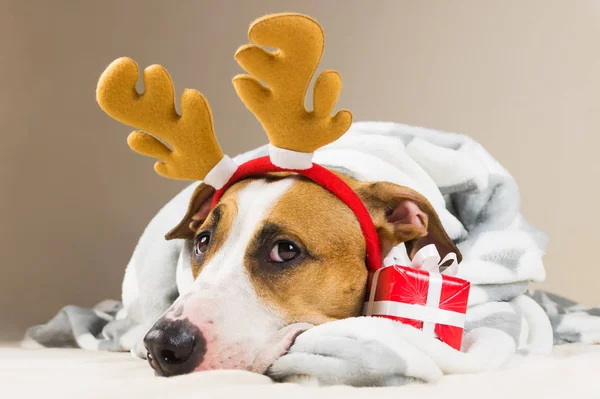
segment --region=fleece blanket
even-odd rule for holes
[[[398,385],[413,381],[434,382],[446,374],[472,373],[504,367],[517,355],[541,355],[551,353],[553,343],[569,342],[600,343],[600,308],[587,308],[555,295],[528,291],[528,283],[545,279],[542,257],[547,241],[545,235],[529,224],[519,212],[519,191],[514,179],[492,156],[475,141],[462,135],[391,123],[354,123],[345,137],[316,152],[314,161],[361,181],[387,181],[412,188],[428,198],[449,235],[457,244],[464,257],[457,275],[472,282],[462,351],[458,352],[414,328],[381,318],[361,317],[331,322],[315,327],[300,335],[290,350],[269,368],[269,376],[278,381],[308,381],[323,384],[344,384],[360,386]],[[188,244],[179,240],[167,242],[161,238],[183,215],[195,183],[170,201],[153,219],[142,236],[125,273],[122,302],[108,301],[91,310],[68,305],[46,324],[34,327],[27,332],[27,338],[48,347],[75,346],[80,348],[120,351],[129,350],[142,357],[144,353],[141,339],[151,325],[191,283]],[[267,154],[265,146],[235,158],[239,162]],[[393,251],[398,264],[410,264],[402,244]]]

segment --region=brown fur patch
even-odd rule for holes
[[[306,322],[318,324],[331,320],[360,315],[361,312],[367,275],[365,264],[365,243],[357,220],[352,212],[337,198],[321,187],[301,177],[292,177],[296,180],[291,187],[276,203],[265,223],[277,226],[278,236],[272,238],[269,245],[280,239],[289,239],[300,244],[307,252],[301,261],[291,266],[273,264],[265,269],[263,259],[257,259],[249,250],[246,254],[245,264],[256,292],[263,301],[285,316],[286,322]]]
[[[365,183],[350,182],[349,183],[361,198],[367,207],[379,234],[382,251],[385,254],[394,246],[404,242],[408,253],[411,258],[421,247],[434,243],[443,258],[450,251],[456,253],[459,262],[463,259],[459,250],[447,234],[438,216],[433,207],[425,197],[412,189],[387,182]],[[396,224],[388,222],[388,217],[402,201],[409,201],[415,204],[424,214],[420,224]]]

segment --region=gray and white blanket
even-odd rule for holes
[[[475,141],[462,135],[391,123],[355,123],[343,138],[315,153],[315,162],[364,181],[388,181],[410,187],[425,195],[436,210],[448,234],[457,244],[463,255],[458,275],[472,283],[462,351],[458,352],[412,328],[387,319],[364,317],[342,320],[315,327],[300,335],[291,349],[270,368],[269,375],[278,380],[314,379],[323,384],[380,385],[400,384],[409,381],[435,381],[445,374],[474,372],[506,366],[515,356],[550,353],[553,344],[576,342],[600,344],[600,308],[587,308],[561,297],[543,292],[528,292],[529,282],[541,282],[545,277],[542,258],[547,242],[545,235],[526,222],[520,212],[519,189],[510,174]],[[26,339],[48,347],[77,347],[96,350],[129,351],[143,357],[142,337],[151,325],[192,281],[187,243],[181,240],[165,241],[163,236],[183,215],[195,183],[170,201],[154,218],[144,232],[126,270],[122,296],[123,302],[105,301],[91,309],[67,305],[48,323],[28,329]],[[266,146],[235,157],[240,162],[267,154]],[[403,245],[395,249],[400,263],[409,264]]]

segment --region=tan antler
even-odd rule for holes
[[[135,86],[138,79],[138,65],[130,58],[121,58],[112,62],[100,77],[97,88],[97,100],[102,109],[114,119],[143,131],[133,131],[128,138],[128,144],[135,152],[160,159],[154,166],[156,172],[163,176],[176,179],[195,180],[203,180],[209,171],[223,159],[223,154],[215,137],[210,107],[202,94],[195,90],[185,89],[181,97],[181,116],[176,112],[172,80],[166,70],[161,65],[153,65],[145,69],[143,75],[145,90],[142,95],[137,92]],[[171,148],[161,142],[158,138],[168,144]]]
[[[346,132],[351,123],[352,117],[350,111],[342,110],[332,117],[331,114],[341,90],[341,77],[337,72],[330,70],[323,71],[315,82],[313,97],[313,111],[307,111],[304,106],[306,92],[321,58],[324,46],[324,37],[322,29],[315,20],[300,14],[275,14],[258,19],[251,25],[248,35],[250,40],[260,45],[274,47],[279,50],[270,52],[257,45],[251,44],[240,47],[235,56],[236,61],[252,76],[238,75],[232,80],[237,93],[246,106],[257,118],[263,126],[272,145],[280,148],[301,152],[313,152],[317,149],[336,140]],[[263,86],[258,80],[265,82],[268,87]]]

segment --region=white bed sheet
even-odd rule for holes
[[[23,349],[8,345],[0,346],[0,398],[125,398],[279,398],[290,399],[308,397],[312,399],[345,397],[349,399],[410,398],[501,398],[505,399],[524,398],[600,398],[600,346],[574,345],[556,347],[553,356],[520,358],[504,370],[473,375],[459,375],[447,376],[437,383],[428,385],[414,384],[399,387],[377,388],[356,388],[343,386],[325,387],[300,386],[293,384],[274,384],[266,377],[242,371],[214,371],[169,378],[156,378],[146,363],[126,353],[93,352],[76,349]]]

